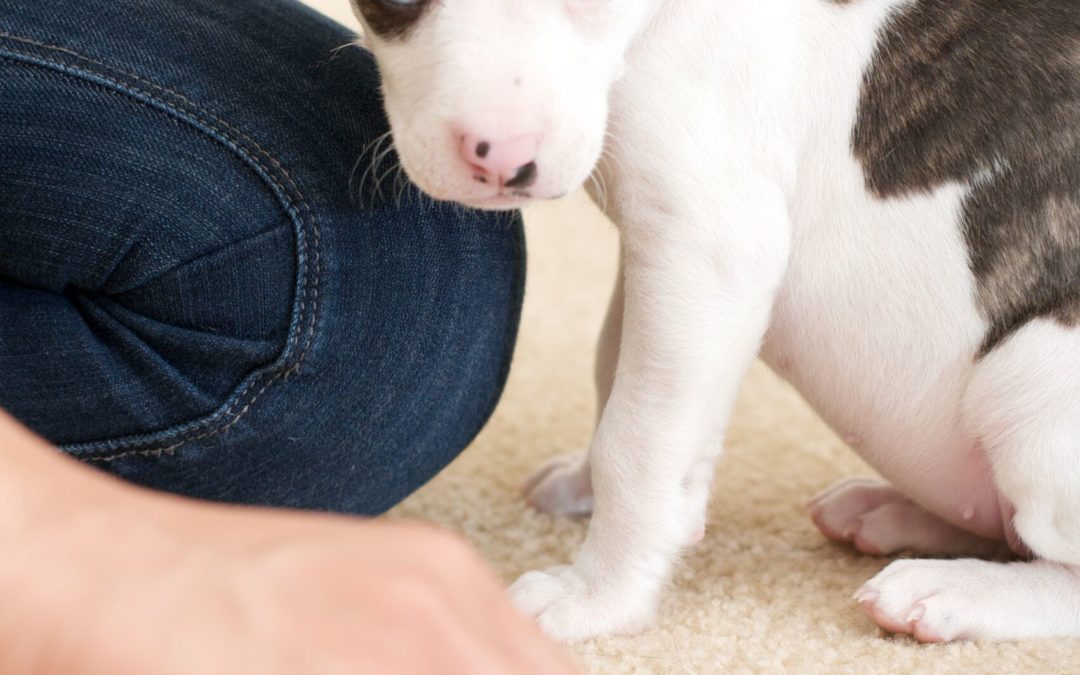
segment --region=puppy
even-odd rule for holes
[[[386,106],[401,163],[414,183],[433,197],[485,209],[505,209],[565,194],[595,175],[621,234],[622,270],[600,346],[598,381],[603,411],[587,456],[560,458],[540,469],[528,487],[530,501],[552,513],[593,513],[587,538],[573,565],[525,574],[510,589],[517,604],[555,638],[573,640],[648,627],[680,549],[703,536],[710,482],[739,384],[756,355],[794,385],[840,435],[890,482],[846,482],[817,498],[810,511],[824,534],[878,555],[905,549],[962,559],[894,561],[855,595],[879,626],[929,641],[1080,635],[1080,3],[1070,0],[353,0],[385,79]],[[1007,542],[1024,560],[1007,564],[961,557],[992,553],[997,542]]]

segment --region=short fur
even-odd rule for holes
[[[552,460],[526,486],[531,503],[550,512],[592,514],[588,536],[573,565],[524,575],[510,590],[517,604],[553,636],[569,640],[646,627],[680,550],[703,536],[711,479],[735,396],[749,363],[758,355],[801,392],[831,426],[892,484],[843,484],[814,500],[810,513],[823,533],[870,553],[989,554],[1008,548],[1037,560],[1008,565],[972,560],[905,560],[890,565],[856,595],[879,626],[930,641],[1080,634],[1080,66],[1080,2],[1063,0],[438,0],[404,34],[390,34],[372,19],[371,0],[356,0],[385,79],[386,104],[402,165],[416,184],[432,196],[482,208],[510,208],[524,200],[502,181],[475,181],[477,139],[529,168],[531,198],[559,197],[593,175],[592,191],[621,229],[622,270],[598,349],[597,385],[602,412],[588,453]]]
[[[1073,326],[1080,322],[1080,203],[1075,186],[1080,185],[1080,2],[1017,2],[1013,0],[922,0],[888,22],[865,82],[853,146],[867,176],[867,188],[884,198],[931,190],[951,180],[976,185],[964,203],[964,230],[979,288],[980,306],[991,325],[981,352],[986,353],[1028,321],[1048,316]]]

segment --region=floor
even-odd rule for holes
[[[706,540],[689,552],[662,605],[658,626],[643,635],[593,640],[570,648],[587,672],[598,673],[1035,673],[1080,673],[1080,640],[1048,640],[995,644],[919,645],[909,639],[885,637],[864,617],[849,596],[889,561],[859,555],[826,541],[811,525],[802,506],[810,496],[843,476],[871,473],[814,415],[793,390],[758,365],[748,378],[729,437],[727,455],[718,474]],[[547,457],[586,446],[595,414],[591,381],[592,353],[615,272],[616,235],[613,228],[580,193],[561,202],[533,207],[526,215],[530,254],[528,287],[520,341],[506,394],[487,429],[452,467],[394,511],[394,515],[436,522],[469,538],[508,582],[524,571],[566,562],[584,537],[586,522],[559,520],[528,510],[517,492],[530,470]],[[345,0],[305,0],[349,26],[356,26]]]

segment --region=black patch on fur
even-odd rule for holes
[[[401,39],[407,36],[422,17],[426,9],[430,4],[430,0],[421,0],[413,4],[397,4],[388,0],[353,0],[370,28],[380,37],[384,39]]]
[[[1080,0],[920,0],[893,16],[884,28],[873,63],[865,76],[852,148],[864,171],[868,189],[882,199],[926,192],[952,180],[974,186],[962,209],[964,233],[977,283],[978,304],[991,325],[980,355],[986,354],[1031,319],[1049,316],[1068,326],[1080,326]]]

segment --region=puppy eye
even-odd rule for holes
[[[379,0],[379,3],[390,8],[409,8],[419,6],[425,0]]]

